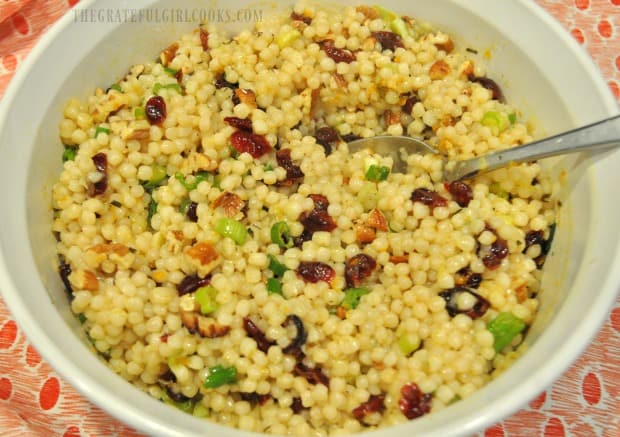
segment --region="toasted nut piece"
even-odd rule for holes
[[[347,83],[348,84],[346,80],[342,75],[335,72],[331,74],[333,76],[338,87],[343,88],[347,87]]]
[[[229,192],[223,192],[212,204],[212,208],[216,208],[221,207],[224,211],[225,215],[230,218],[234,216],[241,211],[245,207],[245,202],[237,195],[233,193]]]
[[[180,314],[183,325],[187,328],[190,333],[197,333],[206,338],[215,338],[225,336],[230,330],[230,326],[218,324],[214,319],[202,316],[194,312],[182,312]]]
[[[80,290],[99,291],[99,283],[95,273],[89,270],[78,270],[71,273],[68,278],[74,290]]]
[[[383,213],[379,210],[375,208],[375,209],[371,210],[368,217],[367,221],[367,225],[381,231],[388,231],[387,221]]]
[[[433,43],[438,50],[442,50],[449,54],[450,53],[454,50],[454,44],[452,40],[449,36],[445,35],[442,35],[446,37],[444,42],[437,42]]]
[[[167,66],[172,59],[174,59],[174,58],[179,47],[178,43],[175,42],[163,50],[160,54],[160,58],[162,65]]]
[[[384,113],[384,118],[386,126],[388,126],[401,123],[400,122],[400,115],[388,109]]]
[[[198,260],[201,265],[205,266],[209,264],[218,259],[219,256],[215,248],[212,243],[206,242],[201,242],[194,245],[187,250],[187,255],[192,258]]]
[[[368,243],[372,242],[376,238],[376,234],[375,229],[369,226],[365,225],[358,225],[360,224],[354,226],[356,234],[356,241],[360,243]]]
[[[377,18],[378,18],[379,14],[377,10],[373,7],[365,5],[361,5],[356,7],[356,12],[359,12],[369,19],[373,20]]]
[[[389,261],[395,264],[402,263],[407,263],[409,259],[408,255],[393,255],[389,257]]]
[[[235,91],[235,95],[236,95],[240,102],[244,103],[251,107],[256,108],[256,97],[254,91],[247,89],[237,88]]]
[[[459,68],[459,75],[467,77],[473,74],[474,72],[474,65],[473,61],[469,60],[463,62]]]
[[[446,62],[442,60],[437,60],[430,68],[429,73],[431,80],[439,80],[445,78],[450,72],[450,66]]]
[[[95,253],[106,254],[114,253],[123,256],[129,253],[129,248],[123,244],[117,243],[105,243],[99,244],[93,246],[88,249],[90,251],[94,251]]]

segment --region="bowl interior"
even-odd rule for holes
[[[58,276],[51,225],[51,186],[61,169],[60,157],[62,149],[57,128],[65,101],[71,97],[85,98],[96,86],[105,88],[124,74],[130,65],[152,59],[173,40],[196,25],[171,17],[164,22],[144,19],[134,23],[110,20],[75,9],[35,49],[8,92],[0,112],[0,180],[7,189],[0,195],[5,206],[0,212],[1,290],[15,317],[44,357],[80,391],[123,421],[147,433],[188,435],[204,431],[204,423],[151,399],[112,373],[89,351]],[[419,432],[428,435],[452,435],[472,433],[520,407],[558,376],[587,344],[600,325],[616,293],[618,281],[617,242],[611,236],[620,217],[620,209],[605,201],[619,181],[620,153],[610,152],[592,157],[576,155],[548,161],[548,165],[562,183],[562,205],[555,240],[545,268],[540,313],[527,338],[530,350],[507,373],[473,396],[433,415],[389,430],[382,430],[382,435]],[[469,46],[490,54],[488,75],[502,85],[508,101],[523,109],[542,136],[602,118],[616,111],[614,102],[586,56],[553,21],[528,2],[447,1],[421,0],[414,2],[387,0],[380,2],[393,10],[429,21],[455,36],[458,50]],[[131,9],[150,8],[161,13],[172,8],[183,10],[222,11],[251,10],[266,15],[287,6],[290,2],[257,2],[249,4],[241,0],[230,0],[224,5],[217,2],[141,0],[132,2]],[[125,1],[111,0],[103,7],[91,2],[81,2],[79,8],[108,11],[128,11]],[[241,435],[239,431],[212,425],[219,435]],[[253,23],[221,22],[233,32]],[[572,340],[565,332],[580,329],[582,334]],[[521,32],[525,22],[529,32]],[[550,358],[549,349],[558,352]]]

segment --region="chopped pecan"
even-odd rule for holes
[[[384,119],[386,126],[388,126],[396,124],[400,124],[400,115],[388,109],[384,113]]]
[[[150,139],[150,130],[148,129],[136,129],[138,130],[133,130],[127,137],[126,139],[131,140],[136,140],[141,141]]]
[[[123,256],[129,253],[129,248],[123,244],[117,243],[101,243],[103,244],[98,244],[91,247],[87,250],[102,254],[107,254],[114,253],[118,255]]]
[[[167,66],[172,59],[174,59],[174,58],[179,47],[179,44],[175,42],[163,50],[160,54],[160,60],[162,64],[162,65]]]
[[[68,280],[72,286],[73,290],[78,290],[99,291],[99,283],[97,277],[93,271],[87,270],[77,270],[68,275]]]
[[[212,243],[208,242],[201,242],[194,245],[187,250],[187,255],[199,261],[201,265],[205,266],[218,259],[219,256],[215,248]]]
[[[307,25],[311,24],[313,18],[309,17],[305,16],[306,15],[295,13],[297,12],[292,12],[290,16],[291,20],[294,21],[300,21],[306,24]]]
[[[212,204],[212,208],[216,208],[221,207],[228,218],[232,217],[236,215],[244,209],[245,203],[238,195],[230,192],[223,192]]]
[[[230,326],[218,324],[214,319],[200,315],[194,312],[188,312],[182,311],[180,314],[183,325],[187,328],[190,333],[197,333],[203,337],[208,338],[215,338],[225,336],[230,330]]]
[[[256,108],[256,96],[253,90],[247,89],[238,88],[234,90],[234,93],[241,103],[244,103],[252,108]]]
[[[362,14],[367,18],[371,20],[373,20],[379,17],[379,14],[376,8],[369,6],[365,5],[361,5],[356,7],[356,12],[358,12]]]
[[[429,72],[430,78],[433,80],[439,80],[445,78],[450,72],[450,67],[444,60],[439,60],[431,65]]]
[[[356,241],[360,243],[371,243],[376,237],[376,232],[374,228],[368,225],[362,224],[358,224],[353,227],[356,233]]]
[[[379,209],[375,208],[370,211],[366,224],[371,227],[381,231],[387,232],[388,228],[387,221],[383,213]]]
[[[410,260],[409,259],[408,255],[392,255],[389,257],[389,261],[393,263],[393,264],[406,263]]]
[[[454,44],[452,40],[448,35],[445,42],[439,42],[434,44],[435,46],[438,50],[442,50],[447,53],[451,53],[454,49]]]

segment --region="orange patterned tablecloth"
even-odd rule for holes
[[[41,358],[14,321],[0,297],[0,435],[5,436],[139,436],[139,434],[116,420],[81,396]],[[579,360],[551,387],[542,393],[519,412],[481,433],[485,437],[518,436],[584,436],[620,437],[620,296],[609,317],[593,343]],[[620,100],[620,0],[535,0],[559,20],[578,42],[582,43],[596,62],[615,96]],[[43,32],[80,0],[0,0],[0,98],[14,73]]]

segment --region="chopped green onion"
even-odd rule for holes
[[[75,160],[75,159],[77,152],[78,147],[77,146],[73,146],[65,145],[64,148],[62,156],[62,162],[71,161]]]
[[[517,117],[516,113],[512,113],[508,115],[508,119],[510,123],[511,124],[512,124],[516,123]]]
[[[399,35],[403,38],[405,38],[409,36],[409,32],[407,28],[407,26],[405,22],[402,18],[396,18],[390,22],[390,27],[393,32]]]
[[[183,94],[183,91],[181,87],[178,83],[163,84],[159,83],[155,83],[153,87],[153,94],[158,95],[162,88],[163,89],[172,89],[178,92],[179,94]]]
[[[115,83],[111,85],[110,85],[109,89],[119,91],[117,92],[123,93],[123,91],[120,85],[121,84]]]
[[[290,229],[287,223],[283,221],[280,221],[273,224],[270,231],[271,237],[271,241],[277,245],[282,248],[289,248],[293,246],[293,240],[290,234]]]
[[[194,300],[200,305],[200,309],[201,313],[206,315],[212,313],[218,309],[219,305],[216,300],[216,298],[218,291],[212,286],[208,285],[197,289],[194,296]]]
[[[240,222],[233,219],[227,218],[220,218],[216,223],[214,229],[217,233],[224,237],[230,238],[238,244],[243,245],[247,238],[248,233],[246,227]]]
[[[174,77],[178,72],[178,70],[168,67],[164,67],[164,71],[170,75]]]
[[[102,126],[97,126],[96,130],[95,131],[94,138],[97,138],[98,135],[102,133],[108,134],[109,136],[110,132],[110,129]]]
[[[373,164],[369,166],[365,174],[365,178],[370,181],[377,182],[386,180],[390,172],[389,167],[376,165]]]
[[[287,270],[288,270],[286,266],[278,261],[276,257],[272,255],[268,255],[269,259],[269,268],[273,273],[275,277],[282,277]]]
[[[494,111],[488,111],[482,115],[481,124],[490,128],[494,130],[498,133],[504,130],[508,127],[508,118],[505,114]]]
[[[116,200],[113,200],[109,203],[113,206],[118,208],[122,207],[122,203],[120,201]]]
[[[87,319],[85,315],[83,313],[79,313],[77,316],[78,320],[81,323],[79,324],[83,324],[85,323]]]
[[[158,205],[157,203],[152,197],[148,205],[147,212],[148,212],[147,216],[147,220],[150,227],[152,227],[151,222],[153,216],[157,213]]]
[[[355,309],[358,305],[361,297],[369,293],[370,293],[370,289],[363,287],[358,288],[350,288],[345,290],[345,296],[342,302],[341,301],[341,306],[347,309]]]
[[[184,186],[187,191],[191,191],[197,188],[200,183],[204,181],[208,181],[212,180],[212,176],[209,172],[201,171],[193,175],[195,181],[192,183],[187,182],[186,177],[182,173],[178,172],[175,174],[175,178]]]
[[[511,313],[512,312],[500,312],[493,320],[488,323],[487,328],[494,336],[494,348],[496,352],[499,352],[512,342],[514,338],[524,330],[526,326],[525,322]]]
[[[142,181],[142,184],[145,190],[150,193],[151,192],[165,181],[167,177],[166,168],[160,165],[156,164],[157,165],[152,166],[152,174],[151,178],[147,181]]]
[[[136,119],[142,119],[146,117],[146,113],[144,107],[136,107],[134,110],[134,115]]]
[[[376,184],[367,182],[361,188],[357,195],[357,199],[363,207],[365,211],[369,211],[376,208],[378,200],[378,192]]]
[[[387,24],[391,23],[392,21],[398,17],[395,13],[381,6],[377,5],[373,6],[377,12],[378,12],[381,19]]]
[[[237,369],[233,366],[226,368],[221,365],[217,365],[210,368],[209,373],[203,385],[206,388],[216,388],[226,384],[231,384],[236,382],[237,376]]]
[[[404,355],[407,356],[411,355],[414,351],[418,350],[421,344],[421,340],[417,335],[413,334],[405,334],[398,339],[398,344],[399,348]]]
[[[192,202],[190,198],[188,197],[184,197],[181,201],[179,205],[179,212],[183,213],[181,214],[186,214]]]
[[[266,171],[270,171],[274,170],[274,168],[273,164],[269,162],[263,166],[263,170]]]
[[[267,288],[268,294],[274,294],[283,295],[282,288],[282,284],[280,280],[276,278],[269,278],[267,281]]]
[[[275,37],[275,41],[280,49],[282,49],[293,44],[295,41],[301,37],[301,33],[294,29],[287,32],[281,32]]]
[[[499,182],[494,182],[489,185],[489,192],[496,195],[497,196],[507,200],[510,198],[510,195],[507,191],[502,188]]]
[[[203,418],[208,417],[209,415],[209,409],[201,402],[196,402],[196,403],[192,412],[192,415],[196,417]]]

